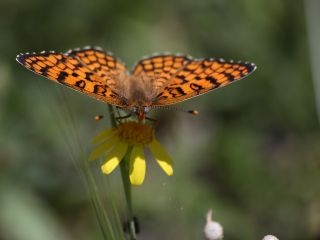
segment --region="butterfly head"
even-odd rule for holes
[[[137,116],[138,120],[141,121],[145,119],[146,115],[146,112],[147,114],[150,110],[150,107],[144,106],[135,106],[130,109],[133,114]]]

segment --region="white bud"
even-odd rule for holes
[[[206,224],[204,228],[204,232],[207,239],[210,240],[222,240],[223,238],[223,228],[221,224],[212,220],[212,210],[210,209],[207,214],[207,220]]]
[[[272,235],[267,235],[262,239],[265,240],[280,240],[278,238]]]

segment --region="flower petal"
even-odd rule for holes
[[[108,153],[107,154],[106,161],[102,166],[101,168],[104,174],[110,174],[118,165],[125,155],[127,151],[129,145],[123,142],[119,141],[115,147]]]
[[[119,138],[115,137],[111,137],[101,144],[96,147],[90,154],[88,158],[91,161],[97,159],[101,156],[103,155],[111,149],[112,147],[117,145],[119,141]]]
[[[135,145],[132,150],[130,158],[129,172],[130,176],[130,181],[132,185],[141,185],[143,182],[145,177],[146,167],[146,163],[144,155],[143,145]]]
[[[153,140],[149,145],[149,147],[155,158],[158,163],[165,173],[170,176],[171,175],[173,175],[173,162],[171,158],[161,144],[155,139],[153,139]]]
[[[113,128],[110,128],[102,131],[96,136],[92,139],[92,143],[95,144],[99,142],[100,142],[100,141],[112,136],[114,133],[115,132]]]

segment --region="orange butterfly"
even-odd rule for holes
[[[100,48],[96,47],[84,47],[86,48],[70,50],[66,53],[42,52],[39,54],[33,53],[19,54],[16,59],[21,64],[25,67],[36,73],[54,81],[86,94],[99,100],[122,108],[128,109],[135,113],[140,120],[144,119],[147,111],[154,106],[163,106],[177,103],[196,96],[206,93],[210,91],[246,77],[256,69],[255,63],[243,62],[226,61],[222,59],[194,59],[187,56],[166,54],[153,56],[144,58],[138,62],[130,73],[123,63],[114,57],[111,53],[104,51]]]

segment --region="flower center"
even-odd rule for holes
[[[117,128],[117,134],[121,140],[126,142],[130,145],[139,144],[147,144],[151,142],[152,142],[153,136],[153,130],[152,126],[135,122],[128,122],[126,123],[120,124]]]

